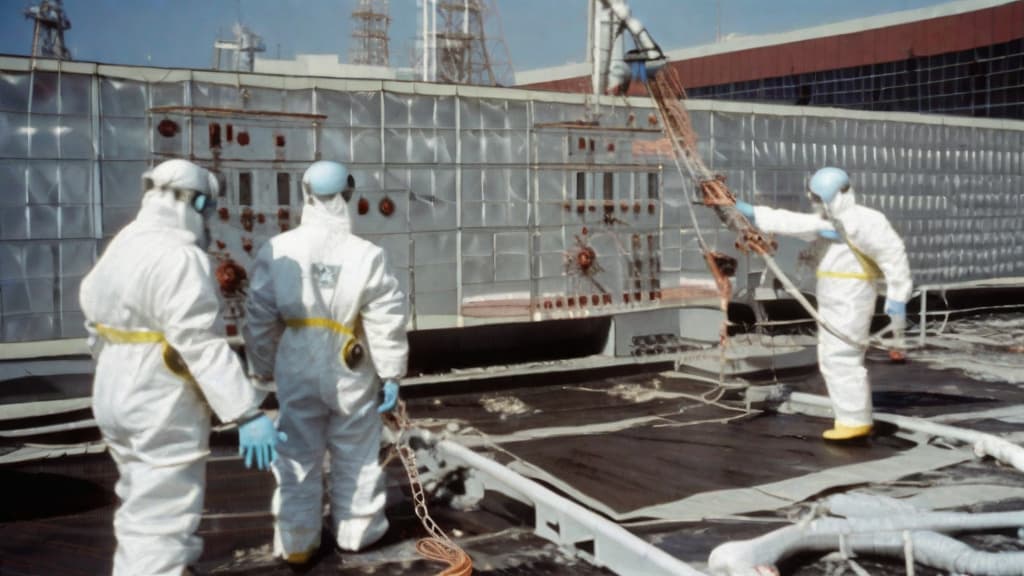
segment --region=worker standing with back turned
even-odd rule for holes
[[[885,278],[886,286],[885,314],[889,315],[894,332],[901,336],[906,324],[906,304],[912,293],[912,281],[904,244],[885,216],[879,211],[858,205],[847,173],[839,168],[827,167],[817,171],[810,180],[808,192],[816,213],[806,214],[736,202],[736,208],[761,230],[811,240],[823,238],[832,241],[817,268],[817,286],[818,312],[824,322],[855,342],[867,342],[877,296],[875,281]],[[834,426],[822,435],[827,440],[848,440],[868,436],[873,428],[871,390],[864,362],[866,349],[847,342],[819,326],[818,363],[829,393],[834,415]]]
[[[355,184],[343,164],[318,160],[307,169],[302,178],[304,208],[300,226],[271,239],[259,250],[251,276],[244,337],[256,378],[275,380],[280,407],[279,428],[289,436],[273,468],[278,484],[272,504],[275,519],[274,554],[291,564],[307,564],[321,542],[324,456],[330,456],[329,498],[335,543],[341,550],[358,551],[380,539],[388,529],[383,471],[379,461],[382,426],[381,413],[393,410],[398,400],[398,380],[404,375],[407,363],[406,300],[379,247],[352,234],[347,205]]]
[[[113,572],[115,576],[182,576],[200,556],[203,541],[195,535],[202,515],[212,409],[224,423],[238,423],[240,447],[247,467],[255,462],[261,470],[270,467],[278,437],[271,420],[257,408],[261,397],[251,385],[225,337],[216,285],[204,246],[208,238],[207,221],[216,204],[218,182],[210,172],[186,160],[166,160],[143,176],[143,202],[137,217],[116,235],[82,283],[79,296],[88,331],[90,348],[96,361],[92,411],[120,474],[115,490],[122,502],[113,519],[117,543]]]

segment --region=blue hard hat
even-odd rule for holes
[[[302,179],[303,188],[309,193],[316,196],[330,196],[341,192],[346,189],[354,186],[354,182],[346,167],[338,162],[328,161],[316,161],[305,172]]]
[[[820,198],[827,204],[831,202],[839,192],[844,192],[850,188],[850,180],[848,175],[844,170],[833,167],[825,167],[817,171],[811,178],[809,185],[811,192]]]

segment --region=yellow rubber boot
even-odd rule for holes
[[[308,563],[316,551],[316,547],[306,551],[287,554],[287,552],[283,557],[284,561],[289,564],[296,565],[302,565]]]
[[[855,439],[865,437],[871,433],[873,426],[869,425],[850,426],[844,425],[836,421],[833,428],[825,431],[822,436],[827,440],[839,441]]]

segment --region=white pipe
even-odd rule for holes
[[[761,541],[762,548],[756,551],[741,549],[743,545],[752,546],[755,541],[729,542],[716,548],[708,562],[712,574],[724,576],[750,576],[776,572],[772,567],[780,560],[796,552],[810,550],[840,550],[845,553],[904,555],[909,540],[914,559],[921,564],[956,574],[969,574],[981,576],[1021,576],[1024,563],[1024,552],[991,553],[979,551],[953,538],[930,531],[845,533],[843,527],[835,526],[829,534],[811,534],[795,531],[783,533],[779,531],[768,534],[784,540],[769,545]]]
[[[979,457],[990,456],[1024,473],[1024,448],[997,436],[964,428],[956,427],[929,421],[919,418],[883,413],[874,413],[874,419],[894,424],[901,428],[930,435],[954,439],[973,445],[975,454]],[[789,398],[790,404],[804,404],[810,406],[831,408],[831,400],[822,396],[798,392],[793,392]]]
[[[854,552],[869,553],[903,553],[909,550],[921,564],[962,573],[1001,576],[1007,574],[1020,575],[1024,553],[996,554],[976,551],[954,539],[933,533],[937,531],[951,532],[971,530],[986,530],[1019,527],[1024,521],[1024,511],[979,514],[921,511],[892,498],[865,494],[852,495],[843,494],[827,498],[822,511],[843,514],[854,514],[849,519],[821,518],[788,526],[749,540],[724,543],[713,550],[709,558],[709,567],[714,574],[733,576],[754,574],[773,566],[783,558],[802,550],[840,550],[845,556]]]
[[[557,514],[559,530],[563,533],[571,533],[569,540],[582,541],[588,540],[594,543],[594,562],[619,574],[697,576],[703,574],[687,564],[638,537],[616,524],[516,473],[504,466],[452,441],[442,440],[436,443],[435,448],[448,459],[459,461],[484,474],[513,493],[521,495],[532,503],[539,516],[543,513]],[[567,542],[548,538],[560,545]],[[538,534],[546,537],[542,531],[538,529]]]

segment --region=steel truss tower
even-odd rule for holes
[[[350,61],[354,64],[381,66],[389,66],[389,26],[391,19],[389,15],[389,0],[355,0],[355,7],[352,13],[353,29],[351,38]]]
[[[484,0],[441,0],[436,2],[436,13],[437,23],[432,47],[436,55],[436,80],[449,83],[487,85],[509,85],[512,81],[512,71],[495,4]],[[492,37],[487,36],[488,24],[493,19]]]
[[[26,8],[24,12],[26,18],[34,20],[33,44],[31,53],[33,57],[52,58],[63,60],[71,60],[71,55],[65,44],[64,37],[64,31],[71,28],[71,22],[65,15],[62,4],[62,0],[42,0],[39,5]]]

